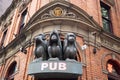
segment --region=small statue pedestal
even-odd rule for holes
[[[35,60],[29,64],[28,70],[28,74],[31,75],[35,76],[33,77],[44,78],[76,78],[81,75],[82,75],[82,64],[79,62],[74,60],[70,60],[68,59],[65,61],[60,60],[56,58],[52,59],[52,58],[46,61],[38,60],[35,61]]]

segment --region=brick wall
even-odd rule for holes
[[[81,78],[78,79],[81,80],[107,80],[107,73],[103,72],[106,68],[107,61],[110,59],[112,59],[116,61],[120,64],[120,55],[117,53],[102,46],[98,49],[96,54],[93,53],[93,49],[94,47],[90,45],[86,45],[88,46],[83,52],[84,56],[80,53],[81,60],[80,61],[82,60],[86,63],[85,64],[83,67],[83,74]],[[4,78],[6,76],[8,68],[9,68],[10,64],[14,61],[18,62],[17,63],[17,71],[15,75],[15,80],[33,80],[35,79],[31,76],[28,76],[27,74],[28,64],[32,61],[34,57],[33,53],[34,49],[34,46],[29,46],[31,47],[26,48],[27,52],[27,54],[25,54],[19,51],[17,53],[6,60],[5,61],[0,67],[0,78]],[[93,16],[93,18],[102,28],[102,23],[100,9],[99,0],[92,1],[90,0],[70,0],[70,2],[86,11],[90,16]],[[120,16],[119,18],[120,8],[120,1],[115,0],[115,4],[116,3],[114,7],[110,5],[112,8],[111,9],[111,13],[112,11],[111,17],[113,25],[113,30],[115,35],[119,37],[120,37]],[[17,33],[20,19],[20,16],[21,12],[20,14],[17,8],[14,13],[13,19],[12,20],[12,24],[10,26],[8,36],[9,34],[6,44],[10,42],[15,38],[13,34],[16,33]],[[32,0],[32,1],[29,5],[28,3],[28,8],[29,14],[27,14],[27,21],[25,22],[28,22],[31,17],[39,8],[48,3],[46,0],[46,2],[39,0],[34,1]],[[77,39],[77,41],[81,47],[82,46],[84,45],[84,39],[82,37],[78,36]],[[0,33],[0,38],[2,36]],[[102,1],[106,2],[105,0]],[[106,3],[107,4],[109,5],[110,4]],[[2,31],[0,31],[1,34]],[[83,59],[84,59],[86,60],[84,61]]]

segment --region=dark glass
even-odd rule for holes
[[[109,19],[109,11],[103,7],[101,7],[102,16],[107,19]]]
[[[19,34],[23,28],[25,24],[25,19],[27,12],[27,8],[21,15],[21,19],[20,23]]]
[[[6,36],[7,32],[7,29],[3,34],[3,35],[0,46],[3,46]]]
[[[112,26],[110,25],[112,25],[110,17],[110,7],[105,4],[102,2],[101,3],[101,11],[102,17],[103,29],[108,32],[111,32],[112,34]]]
[[[9,72],[8,76],[9,75],[10,76],[15,73],[16,69],[16,62],[14,62],[11,66]]]
[[[108,80],[114,80],[116,79],[108,78]]]
[[[16,72],[17,62],[16,61],[12,63],[8,70],[7,75],[5,79],[6,80],[14,80],[15,72]]]
[[[22,26],[25,22],[25,18],[27,13],[27,9],[22,13],[21,18],[21,24]]]
[[[102,19],[103,23],[103,27],[105,31],[110,32],[111,32],[110,26],[110,22],[104,19]]]

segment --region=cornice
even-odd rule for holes
[[[4,14],[0,17],[0,25],[1,23],[1,22],[6,20],[7,18],[11,13],[13,11],[18,7],[20,6],[20,11],[22,6],[24,7],[32,0],[21,1],[23,0],[13,0],[11,4],[7,9]]]
[[[5,20],[6,20],[6,19],[10,14],[16,7],[20,0],[13,0],[11,4],[7,9],[4,14],[0,17],[0,23]]]

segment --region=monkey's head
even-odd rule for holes
[[[40,34],[43,36],[41,36],[43,40],[46,40],[46,35],[44,34]]]
[[[43,41],[41,40],[46,40],[46,37],[45,36],[47,35],[43,34],[39,34],[39,35],[34,38],[34,39],[37,43]]]
[[[73,33],[69,33],[68,32],[67,37],[68,42],[73,43],[75,42],[76,38],[75,34]]]
[[[60,41],[58,33],[55,29],[50,35],[49,45],[50,44],[54,44],[52,43],[59,44],[59,39]]]
[[[58,38],[56,34],[52,34],[50,40],[53,42],[57,42],[58,40]]]

